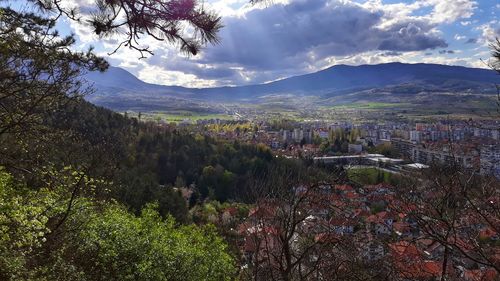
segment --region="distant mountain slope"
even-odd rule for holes
[[[271,94],[294,94],[311,95],[326,94],[330,92],[376,88],[408,83],[440,87],[444,90],[462,90],[471,88],[478,89],[491,89],[493,84],[500,82],[499,77],[495,72],[490,70],[451,66],[428,64],[412,64],[390,63],[388,64],[353,66],[339,65],[311,74],[293,77],[266,84],[228,88],[203,89],[198,92],[207,97],[211,95],[219,99],[232,98],[242,99]]]
[[[159,85],[147,83],[139,79],[135,76],[129,72],[124,69],[117,67],[110,67],[107,71],[103,73],[99,72],[90,72],[83,77],[88,81],[93,84],[96,89],[101,90],[107,90],[114,89],[119,92],[122,91],[163,91],[171,89],[183,89],[182,87],[168,86]]]
[[[155,102],[159,102],[163,99],[175,99],[203,101],[232,102],[255,101],[262,97],[269,95],[293,95],[326,97],[337,96],[369,89],[384,88],[401,85],[405,85],[405,93],[411,93],[412,86],[416,91],[427,88],[440,91],[465,91],[481,93],[493,93],[493,85],[500,82],[500,76],[492,70],[432,64],[416,64],[388,63],[388,64],[353,66],[339,65],[314,73],[289,78],[265,84],[247,86],[233,87],[204,88],[200,89],[157,85],[145,83],[121,68],[112,67],[106,73],[90,73],[85,78],[94,84],[98,94],[89,100],[102,105],[107,105],[108,99],[112,99],[114,104],[122,102],[129,103],[139,100],[150,99]]]

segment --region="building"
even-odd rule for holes
[[[499,140],[500,138],[500,134],[498,129],[494,128],[474,128],[474,136],[476,137],[485,138],[489,138],[495,140]]]
[[[312,130],[308,129],[294,128],[296,129],[290,130],[283,130],[282,132],[282,136],[283,142],[293,143],[292,142],[298,143],[305,139],[306,144],[307,143],[311,143],[313,138],[313,134]]]
[[[413,152],[413,148],[417,146],[416,145],[406,140],[399,138],[392,138],[391,141],[392,146],[398,150],[405,158],[410,159],[411,159]]]
[[[292,138],[293,138],[295,142],[300,142],[303,138],[303,131],[304,130],[298,129],[297,128],[293,130],[293,133]]]
[[[328,139],[329,137],[329,131],[325,130],[319,130],[318,132],[318,136],[323,139]]]
[[[386,130],[381,130],[379,133],[379,139],[381,139],[390,140],[392,135],[391,136],[391,132]]]
[[[493,175],[498,178],[500,178],[500,144],[495,145],[485,145],[481,147],[480,154],[480,170],[481,174],[486,175]]]
[[[415,130],[410,132],[410,141],[418,143],[420,143],[422,139],[422,133],[421,131],[417,131]]]
[[[348,152],[351,153],[356,154],[361,153],[363,149],[362,150],[362,145],[360,144],[348,144]]]
[[[283,141],[286,142],[291,141],[292,139],[292,131],[288,130],[283,130]]]
[[[450,164],[455,163],[465,168],[474,168],[474,155],[461,152],[452,152],[447,149],[438,150],[436,149],[429,149],[422,147],[417,146],[412,149],[412,154],[411,158],[414,162],[418,163],[429,164]]]

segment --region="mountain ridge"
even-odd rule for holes
[[[394,62],[383,64],[351,66],[347,65],[337,65],[312,73],[294,76],[262,84],[205,88],[191,88],[179,86],[169,86],[152,84],[142,81],[129,72],[121,68],[112,67],[105,73],[90,73],[83,77],[96,87],[96,94],[88,99],[92,102],[115,109],[117,104],[126,104],[119,109],[133,106],[134,102],[148,100],[157,104],[165,102],[171,103],[175,100],[206,102],[231,103],[236,102],[259,102],[269,96],[277,96],[281,95],[303,97],[312,96],[324,99],[335,97],[337,102],[342,100],[342,96],[347,94],[358,93],[371,89],[387,89],[397,96],[396,86],[404,86],[405,94],[416,94],[423,89],[444,92],[466,92],[482,94],[495,94],[495,84],[500,84],[500,76],[494,71],[486,69],[423,63],[411,64]],[[364,99],[377,98],[361,94],[357,94]]]

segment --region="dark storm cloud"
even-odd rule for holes
[[[430,31],[435,27],[421,20],[400,20],[385,28],[378,27],[384,19],[384,13],[380,11],[371,11],[356,4],[345,1],[321,1],[295,0],[286,5],[279,4],[260,9],[253,10],[240,17],[227,17],[223,20],[225,26],[220,34],[221,44],[203,50],[201,57],[193,60],[179,60],[169,61],[151,59],[149,64],[165,66],[170,70],[175,70],[194,75],[201,79],[217,80],[221,84],[226,81],[231,81],[231,84],[247,83],[249,74],[253,82],[260,82],[286,76],[282,74],[299,74],[315,68],[323,59],[334,56],[349,56],[371,51],[382,51],[386,54],[398,55],[402,52],[423,50],[448,47],[446,42]],[[211,67],[201,67],[207,64]]]
[[[469,44],[476,44],[477,43],[477,39],[475,38],[470,38],[464,43]]]
[[[390,51],[388,52],[382,53],[381,56],[385,57],[400,56],[404,53],[394,51]]]
[[[309,60],[316,60],[331,56],[353,55],[368,51],[376,50],[400,52],[425,50],[440,47],[447,47],[447,43],[429,32],[433,27],[422,21],[402,22],[385,29],[375,27],[382,22],[383,13],[370,11],[358,5],[346,2],[336,1],[311,1],[299,0],[286,5],[276,5],[260,10],[251,11],[241,18],[231,17],[224,22],[226,26],[221,34],[222,44],[205,50],[203,63],[228,63],[256,70],[307,65]]]
[[[389,29],[385,30],[378,30],[377,37],[383,40],[378,45],[378,50],[397,51],[418,51],[430,49],[434,49],[440,47],[447,47],[448,45],[444,40],[429,33],[429,31],[433,27],[423,22],[416,21],[412,22],[403,22],[393,26]]]
[[[155,51],[155,56],[152,56],[147,59],[147,64],[161,67],[169,70],[170,71],[177,71],[195,75],[198,79],[212,80],[216,80],[221,84],[245,83],[244,77],[236,70],[229,65],[219,64],[201,64],[190,58],[186,58],[178,56],[169,56],[162,50]]]

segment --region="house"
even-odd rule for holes
[[[491,281],[498,280],[499,274],[493,268],[489,268],[487,269],[466,270],[463,271],[461,278],[465,281]]]
[[[409,224],[405,222],[394,222],[393,225],[393,230],[398,236],[403,237],[407,237],[412,235],[411,228]]]
[[[385,211],[383,211],[373,215],[369,216],[366,221],[370,224],[372,229],[375,234],[380,235],[390,235],[392,232],[393,224],[395,220],[393,214]]]
[[[345,218],[341,217],[335,217],[337,218],[333,218],[329,221],[330,229],[334,232],[340,235],[352,234],[354,231],[355,223]]]

